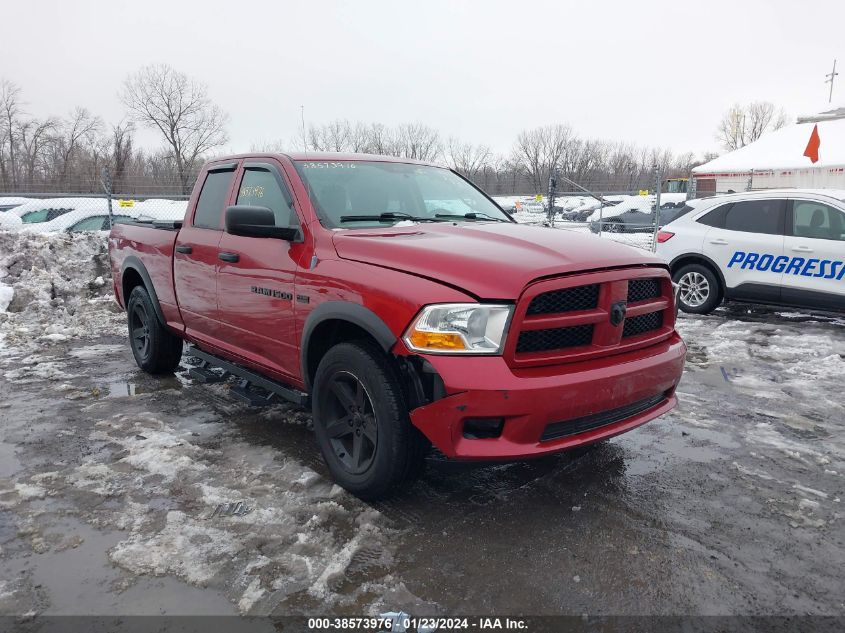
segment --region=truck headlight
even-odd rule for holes
[[[428,353],[496,354],[501,354],[513,309],[513,305],[469,304],[434,304],[424,308],[409,326],[403,338],[409,348],[416,351]]]

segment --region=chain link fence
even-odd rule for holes
[[[664,178],[661,170],[655,168],[648,188],[623,191],[618,190],[618,178],[612,181],[588,180],[583,184],[560,176],[552,177],[547,195],[494,196],[495,200],[520,222],[595,235],[646,250],[655,250],[658,230],[688,210],[687,204],[689,179],[682,177]],[[642,185],[649,184],[639,175],[637,182]]]
[[[8,230],[41,233],[100,231],[108,231],[112,223],[135,221],[171,221],[182,220],[188,203],[188,196],[175,196],[168,198],[137,196],[79,195],[63,193],[55,195],[0,196],[0,230]]]
[[[654,250],[658,228],[678,216],[682,211],[687,197],[684,179],[664,180],[659,170],[654,170],[650,189],[618,190],[619,178],[607,182],[588,181],[583,184],[561,176],[555,176],[548,192],[543,195],[493,195],[494,200],[520,223],[536,225],[594,235],[647,250]],[[108,231],[112,223],[132,221],[178,221],[184,218],[189,196],[172,193],[163,196],[154,191],[146,194],[108,193],[111,183],[105,172],[101,184],[106,193],[96,194],[29,192],[14,194],[0,194],[0,229],[50,233],[59,232]],[[636,185],[645,184],[642,175],[637,175]]]

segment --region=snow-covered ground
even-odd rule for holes
[[[272,594],[275,606],[286,594],[322,608],[352,602],[389,608],[382,600],[391,595],[406,595],[400,582],[384,570],[392,561],[390,542],[393,532],[379,512],[352,497],[315,472],[309,461],[281,458],[274,448],[255,449],[232,437],[219,444],[227,428],[210,419],[201,402],[186,402],[187,409],[175,416],[150,413],[150,403],[163,392],[155,391],[114,412],[108,399],[90,403],[83,421],[71,429],[53,415],[43,422],[19,420],[33,432],[45,432],[60,443],[84,433],[85,456],[70,463],[59,462],[24,481],[8,481],[0,463],[0,511],[21,510],[21,504],[40,499],[66,499],[88,508],[86,519],[97,527],[122,534],[108,551],[109,562],[134,576],[174,577],[200,588],[222,573],[237,580],[226,591],[238,612],[268,613],[267,598]],[[108,383],[129,366],[121,359],[126,345],[96,342],[123,335],[125,317],[113,301],[103,233],[46,235],[0,232],[0,383],[43,389],[43,402],[71,402],[92,397],[91,379]],[[295,425],[307,424],[302,412],[284,404],[262,411],[257,418]],[[62,539],[33,531],[28,537],[36,551],[47,551]],[[366,584],[350,589],[341,586],[345,573],[373,569]],[[0,424],[0,450],[18,427],[10,418]],[[156,504],[178,496],[185,502],[177,508],[155,510]],[[215,385],[206,393],[227,402],[228,385]],[[236,511],[226,505],[247,499],[248,505]],[[184,383],[174,379],[169,389],[181,389]],[[0,418],[7,414],[9,402],[0,406]],[[5,587],[14,594],[17,578]],[[20,521],[35,521],[26,513]],[[109,389],[94,387],[97,395]]]
[[[257,412],[233,401],[226,384],[200,385],[186,376],[149,377],[135,369],[125,343],[125,318],[113,302],[103,234],[0,234],[0,517],[0,613],[158,613],[164,604],[170,613],[380,613],[387,610],[579,612],[591,608],[612,613],[841,613],[841,529],[845,468],[845,339],[843,318],[734,306],[705,317],[681,315],[679,327],[690,349],[675,411],[584,456],[458,472],[435,468],[407,497],[373,506],[362,503],[331,483],[318,456],[307,412],[284,404]],[[491,582],[504,569],[514,582]]]

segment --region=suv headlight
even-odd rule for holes
[[[433,353],[476,354],[501,354],[514,306],[510,305],[475,304],[435,304],[424,307],[404,334],[403,339],[409,348],[418,352]]]

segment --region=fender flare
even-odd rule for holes
[[[359,304],[346,301],[328,301],[317,306],[307,317],[302,331],[300,349],[302,374],[304,382],[309,390],[308,353],[311,336],[316,327],[327,320],[337,320],[346,321],[359,327],[371,335],[381,348],[386,352],[390,350],[396,342],[398,338],[375,312]]]
[[[143,283],[151,298],[156,315],[161,324],[166,326],[166,321],[150,276],[146,268],[139,258],[133,255],[131,255],[125,258],[121,266],[121,285],[120,290],[123,295],[123,282],[124,276],[127,270],[134,270],[141,278]],[[124,308],[128,307],[128,297],[123,296]]]

